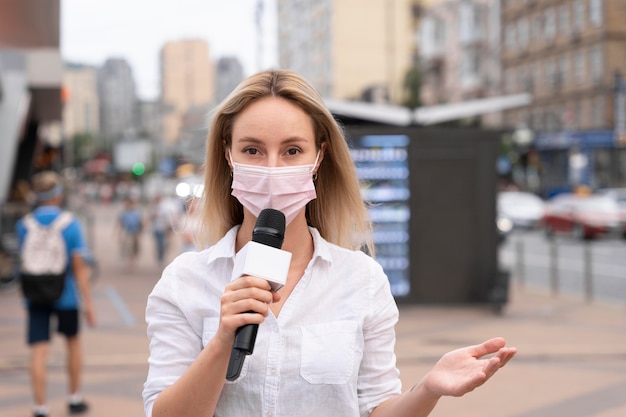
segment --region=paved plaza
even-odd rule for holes
[[[444,352],[495,336],[502,336],[519,349],[518,355],[485,386],[461,398],[443,398],[432,417],[626,417],[626,293],[624,305],[597,301],[588,304],[584,299],[562,295],[554,298],[546,291],[535,288],[521,287],[514,281],[511,287],[510,300],[502,315],[495,315],[486,306],[401,306],[400,322],[397,327],[397,357],[405,388],[412,387]],[[143,415],[141,392],[147,369],[148,345],[143,317],[146,298],[159,276],[161,268],[156,264],[151,236],[147,233],[143,239],[142,256],[135,272],[129,272],[121,259],[113,225],[120,206],[94,206],[92,236],[95,255],[99,261],[99,271],[94,288],[98,319],[97,327],[84,329],[85,370],[84,375],[84,393],[91,406],[89,417],[131,417]],[[32,403],[27,369],[28,351],[24,341],[24,311],[17,288],[0,294],[0,417],[29,417]],[[52,343],[48,383],[48,395],[53,417],[67,416],[63,339],[56,337]],[[176,255],[179,245],[177,241],[170,249],[170,258]]]

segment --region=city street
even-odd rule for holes
[[[547,288],[530,283],[535,270],[526,267],[526,285],[522,286],[514,276],[509,302],[501,316],[494,315],[489,308],[482,306],[402,306],[397,331],[397,350],[398,362],[405,390],[415,384],[441,355],[454,348],[476,343],[493,336],[502,336],[519,349],[519,355],[484,386],[462,398],[444,398],[431,416],[436,417],[452,416],[467,417],[497,416],[502,417],[623,417],[626,413],[626,304],[598,299],[588,303],[578,295],[564,293],[552,298]],[[160,269],[154,260],[153,245],[149,234],[144,234],[141,260],[135,273],[129,273],[120,257],[113,224],[120,205],[93,207],[93,248],[100,266],[94,289],[99,318],[97,327],[84,329],[85,366],[84,392],[92,407],[88,415],[95,417],[131,417],[144,415],[140,392],[146,375],[148,348],[143,317],[146,297],[159,276]],[[24,313],[17,289],[0,293],[0,416],[5,417],[30,417],[31,398],[27,366],[28,354],[24,341]],[[66,416],[65,396],[66,382],[62,340],[57,337],[52,345],[48,386],[52,417]],[[177,243],[171,247],[170,258],[179,251]]]
[[[556,291],[583,298],[590,298],[626,304],[626,240],[619,236],[588,241],[577,240],[570,236],[562,235],[548,240],[540,229],[535,231],[515,231],[507,237],[500,250],[500,265],[511,271],[519,282],[550,290],[554,287]]]

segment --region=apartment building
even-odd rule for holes
[[[583,174],[576,176],[578,182],[594,187],[603,187],[626,183],[626,156],[623,145],[615,135],[616,113],[624,118],[624,109],[616,106],[616,77],[626,74],[626,0],[503,0],[501,8],[502,18],[502,49],[503,93],[529,92],[534,95],[532,106],[504,112],[507,126],[528,126],[535,134],[534,146],[541,152],[544,191],[574,186],[571,181],[572,161],[576,161]]]
[[[215,82],[214,67],[210,60],[208,41],[197,39],[184,40],[167,42],[162,48],[160,60],[161,66],[161,102],[164,113],[163,118],[163,138],[166,144],[173,144],[178,141],[183,119],[189,110],[197,106],[205,106],[213,102],[215,97]]]
[[[278,42],[280,67],[294,70],[309,80],[324,97],[336,99],[368,99],[372,101],[400,104],[403,96],[402,82],[412,63],[412,57],[417,37],[412,29],[419,10],[417,0],[277,0],[279,29]]]
[[[421,96],[423,104],[430,105],[461,102],[466,100],[500,95],[500,12],[498,0],[449,0],[429,3],[424,9],[419,29],[419,39],[420,63],[422,71],[422,87]],[[500,112],[482,117],[483,125],[498,126],[502,125]]]

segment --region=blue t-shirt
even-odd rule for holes
[[[54,307],[58,309],[65,310],[77,309],[80,304],[80,297],[75,278],[71,266],[71,260],[73,255],[78,254],[86,255],[88,250],[83,237],[83,233],[80,224],[76,218],[73,218],[71,222],[62,232],[66,245],[68,262],[65,286],[61,297],[55,302]],[[42,206],[35,209],[32,214],[37,221],[43,225],[48,225],[52,223],[61,212],[61,208],[54,206]],[[22,219],[16,223],[16,230],[19,241],[19,246],[21,250],[27,231]]]
[[[129,210],[125,210],[120,214],[119,219],[120,223],[125,231],[130,234],[137,234],[141,232],[142,222],[142,217],[140,211],[137,209],[131,209]]]

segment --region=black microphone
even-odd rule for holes
[[[243,275],[251,275],[267,279],[275,291],[285,283],[291,257],[290,253],[280,250],[283,242],[286,223],[284,214],[277,210],[268,208],[261,211],[259,215],[252,234],[252,241],[245,245],[236,256],[235,265],[233,272],[233,280]],[[246,355],[252,355],[258,329],[258,324],[247,324],[237,329],[234,343],[227,370],[226,379],[232,381],[239,377]]]

